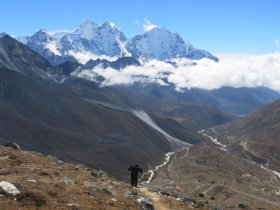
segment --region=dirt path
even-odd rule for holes
[[[155,210],[170,210],[170,208],[161,201],[161,196],[155,192],[153,192],[149,191],[149,189],[145,187],[141,187],[140,190],[140,191],[148,197],[152,199],[154,203],[154,206]]]

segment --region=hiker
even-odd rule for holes
[[[136,164],[137,165],[131,166],[129,167],[128,171],[131,171],[131,186],[133,187],[137,187],[138,175],[139,171],[142,175],[142,168],[138,167],[140,166]]]

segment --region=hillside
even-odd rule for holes
[[[103,171],[94,169],[81,164],[66,162],[60,160],[53,156],[44,156],[40,153],[36,152],[18,150],[6,147],[0,146],[0,165],[1,169],[0,176],[0,195],[1,209],[9,210],[20,209],[25,210],[34,209],[51,210],[49,209],[72,210],[94,209],[135,210],[157,210],[174,209],[178,210],[193,209],[193,203],[189,200],[184,201],[165,196],[152,191],[143,184],[138,188],[133,188],[128,184],[117,180],[109,176]],[[9,186],[9,188],[4,187]]]
[[[128,185],[119,182],[107,176],[104,172],[92,169],[79,164],[64,163],[52,156],[44,157],[41,153],[20,151],[0,146],[0,160],[1,174],[0,172],[1,181],[12,183],[16,186],[20,193],[14,196],[6,195],[2,189],[0,193],[1,209],[77,209],[137,209],[138,205],[135,198],[124,195],[132,190]]]
[[[0,110],[1,114],[0,129],[0,136],[4,139],[12,139],[26,149],[39,151],[45,154],[51,154],[63,159],[73,160],[97,167],[107,171],[111,174],[124,179],[125,170],[129,164],[137,162],[146,168],[148,164],[152,164],[160,160],[163,155],[170,150],[170,145],[163,136],[140,120],[130,112],[115,110],[103,106],[99,104],[91,103],[84,100],[59,86],[49,84],[43,81],[35,80],[13,71],[0,69]]]
[[[276,171],[280,171],[280,157],[279,153],[280,145],[280,141],[279,137],[280,133],[280,102],[279,100],[265,106],[256,112],[227,124],[221,125],[208,130],[208,133],[218,138],[222,142],[228,145],[230,151],[236,155],[259,162],[259,164],[263,164],[268,168]]]
[[[164,194],[183,199],[186,197],[199,199],[203,206],[211,205],[216,207],[216,209],[239,209],[238,207],[244,206],[244,209],[279,209],[280,190],[279,177],[272,173],[250,162],[234,156],[218,148],[211,143],[202,143],[176,153],[172,157],[168,164],[157,171],[155,177],[150,184],[156,190]]]
[[[47,79],[51,77],[51,74],[55,74],[55,71],[51,64],[47,60],[31,49],[25,45],[17,41],[13,38],[8,35],[4,35],[6,36],[0,37],[0,67],[16,71],[31,77]]]

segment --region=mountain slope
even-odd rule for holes
[[[154,59],[161,60],[169,60],[173,58],[188,58],[195,59],[208,58],[213,60],[218,61],[218,58],[205,51],[195,49],[190,43],[186,43],[177,33],[172,33],[164,28],[156,27],[149,31],[148,31],[141,35],[138,35],[129,40],[127,44],[128,51],[135,57],[138,58]]]
[[[61,86],[43,81],[38,81],[15,72],[1,68],[0,73],[0,110],[1,114],[0,129],[0,137],[6,139],[12,139],[26,149],[39,151],[45,154],[53,154],[63,159],[67,159],[85,163],[89,165],[104,169],[113,175],[123,179],[126,172],[127,165],[137,162],[146,168],[148,164],[152,164],[157,161],[168,151],[170,151],[170,145],[162,135],[147,125],[132,114],[128,112],[113,110],[98,104],[90,103],[75,95]]]
[[[0,187],[1,203],[1,209],[11,210],[18,209],[22,209],[26,210],[31,209],[107,209],[138,209],[138,204],[137,199],[144,196],[132,189],[129,185],[109,177],[105,172],[90,168],[80,164],[68,163],[59,160],[55,157],[51,156],[46,157],[37,152],[20,151],[0,146],[0,157],[1,177]],[[2,180],[15,186],[18,190],[17,195],[12,195],[6,194],[2,188],[3,184]],[[129,192],[134,191],[134,195],[130,197]]]
[[[227,124],[216,127],[209,130],[209,133],[214,136],[224,143],[229,145],[230,150],[235,154],[247,159],[250,159],[254,161],[264,165],[268,168],[276,171],[280,171],[280,157],[279,153],[280,147],[280,141],[279,137],[280,133],[280,101],[278,100],[271,104],[265,106],[256,112],[244,117]]]
[[[0,38],[0,67],[10,69],[24,74],[33,77],[46,79],[51,77],[51,73],[52,74],[56,73],[52,66],[48,61],[32,50],[25,45],[19,42],[15,39],[9,36],[10,35],[6,35]]]
[[[65,62],[60,64],[56,66],[55,67],[56,71],[57,69],[58,74],[63,75],[67,77],[70,77],[71,73],[78,69],[78,68],[82,68],[83,66],[82,64],[75,62],[71,61],[67,61]]]
[[[197,98],[192,98],[190,92],[183,93],[179,93],[171,88],[148,86],[134,87],[136,86],[125,86],[99,87],[97,83],[77,78],[69,78],[63,84],[72,89],[75,93],[84,98],[97,101],[105,102],[129,109],[144,110],[149,113],[154,113],[150,116],[155,120],[159,117],[167,118],[167,119],[175,121],[189,131],[191,130],[193,135],[199,130],[211,127],[231,120],[235,117],[220,110],[213,105],[209,105],[207,101],[201,101],[197,100],[201,95],[198,93],[193,94]],[[175,136],[176,132],[172,131]]]
[[[217,98],[219,102],[219,108],[228,112],[235,113],[239,115],[242,115],[253,112],[265,105],[277,100],[280,96],[279,92],[273,90],[265,87],[261,87],[249,88],[245,87],[237,88],[227,87],[223,87],[218,89],[210,91],[210,94]]]

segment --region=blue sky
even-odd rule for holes
[[[114,22],[128,37],[145,32],[142,26],[145,22],[145,18],[154,24],[159,26],[164,27],[173,32],[177,32],[184,38],[188,40],[197,48],[204,49],[213,53],[261,54],[280,51],[280,0],[136,0],[132,1],[102,0],[95,1],[91,0],[50,0],[46,1],[30,0],[10,0],[1,2],[0,25],[0,31],[15,35],[30,35],[42,28],[52,31],[62,29],[75,29],[83,19],[89,18],[100,24],[107,20]]]

